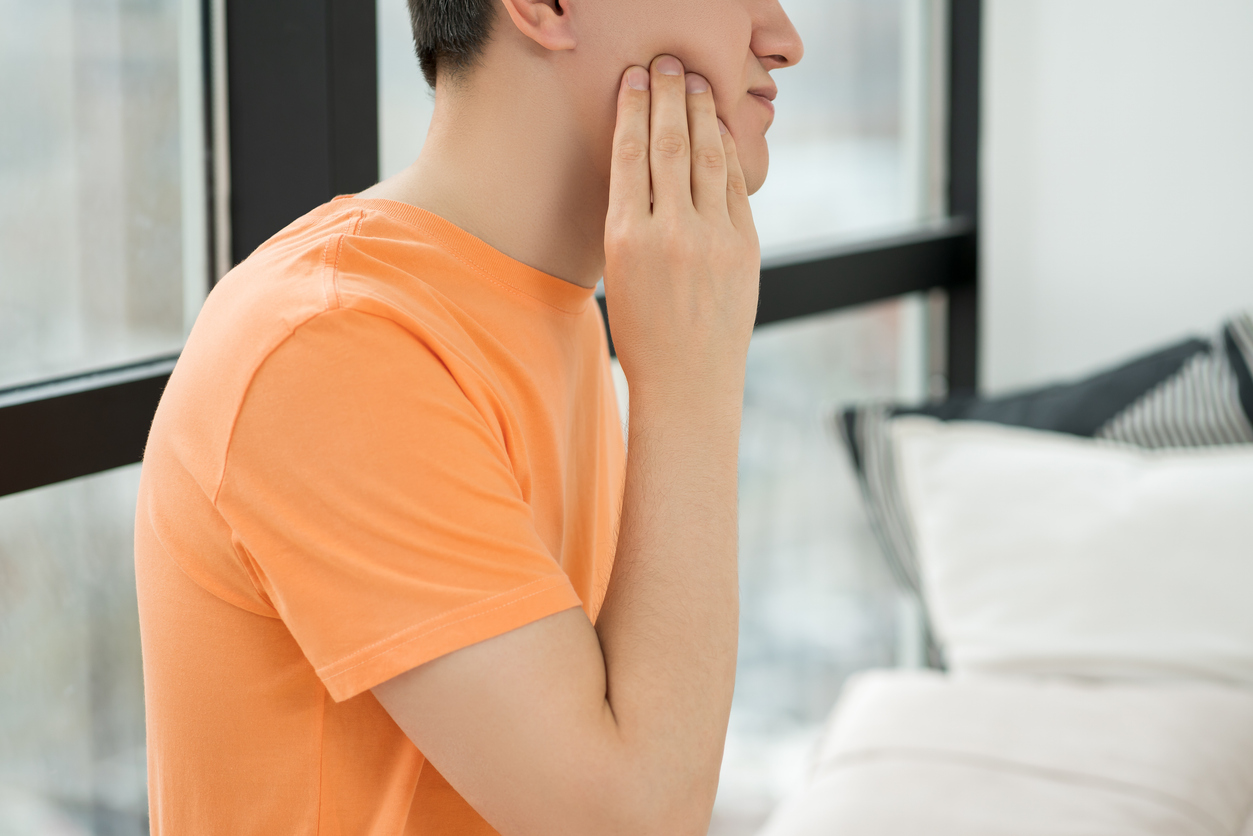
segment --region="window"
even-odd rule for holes
[[[779,88],[777,115],[769,133],[771,160],[769,178],[753,200],[754,214],[765,253],[837,236],[871,233],[937,215],[940,211],[937,178],[939,161],[933,124],[937,5],[923,0],[783,0],[782,4],[807,45],[800,65],[773,73]]]
[[[100,3],[4,0],[0,4],[0,246],[0,389],[177,353],[207,291],[208,241],[200,3],[186,0]],[[138,466],[0,498],[0,705],[0,833],[139,834],[148,832],[143,694],[131,542]],[[27,441],[6,433],[13,456]],[[0,471],[14,471],[10,458]]]
[[[831,417],[840,404],[871,399],[917,399],[921,394],[924,328],[917,301],[892,300],[759,328],[749,351],[740,453],[740,553],[741,627],[736,689],[712,836],[755,832],[784,793],[803,773],[810,749],[848,674],[865,668],[894,666],[898,661],[898,615],[903,603],[880,555],[860,506],[859,492],[850,465],[836,437]]]
[[[141,3],[76,3],[69,0],[7,1],[0,2],[0,197],[0,381],[0,387],[177,352],[198,311],[208,286],[203,112],[198,3],[193,0],[151,0]]]
[[[433,96],[420,71],[415,53],[406,0],[377,0],[379,157],[380,177],[385,178],[400,172],[416,159],[421,149],[433,111]]]
[[[897,663],[899,596],[862,514],[855,480],[830,418],[840,405],[866,399],[920,399],[926,394],[928,358],[924,300],[915,296],[763,326],[755,333],[747,369],[740,460],[741,629],[736,691],[712,836],[753,832],[804,771],[808,754],[846,676],[858,670]],[[797,67],[776,72],[778,114],[770,132],[771,166],[767,182],[752,201],[765,257],[785,258],[790,250],[897,227],[935,215],[939,201],[930,95],[935,34],[932,4],[904,0],[782,0],[806,44],[806,57]]]
[[[937,89],[941,6],[929,0],[782,0],[806,44],[806,57],[798,66],[773,73],[779,88],[777,116],[770,132],[771,165],[766,185],[753,197],[754,217],[766,256],[851,235],[879,232],[943,214],[940,183],[942,174],[937,131],[939,96]],[[418,68],[413,49],[406,0],[377,0],[380,168],[383,178],[401,171],[418,156],[433,110],[433,97]]]
[[[142,707],[130,537],[139,458],[160,389],[216,269],[334,194],[355,191],[411,162],[420,147],[432,104],[413,57],[404,0],[252,0],[228,5],[222,0],[0,1],[0,253],[0,604],[0,641],[19,652],[0,655],[0,833],[146,833]],[[782,72],[770,181],[753,200],[766,255],[758,330],[750,354],[741,451],[741,560],[743,615],[739,681],[714,829],[717,836],[751,832],[797,768],[843,678],[855,668],[891,663],[898,655],[897,599],[855,505],[853,483],[827,420],[838,403],[872,397],[917,398],[936,369],[957,386],[974,386],[980,0],[782,0],[807,41],[802,67]]]
[[[6,649],[0,656],[0,833],[22,836],[109,834],[135,836],[148,833],[144,708],[132,540],[139,466],[133,466],[0,499],[0,643]]]
[[[759,328],[750,349],[740,459],[741,635],[737,687],[713,835],[753,832],[777,801],[782,789],[804,766],[806,753],[849,672],[897,662],[899,599],[861,512],[855,479],[834,434],[831,416],[838,404],[871,398],[914,400],[926,395],[929,374],[927,305],[920,295],[794,320]],[[791,253],[922,222],[942,212],[942,154],[937,115],[942,6],[925,0],[782,0],[806,43],[806,59],[797,67],[776,72],[778,114],[770,132],[770,178],[753,200],[754,216],[767,259],[787,263]],[[384,177],[403,169],[418,155],[431,116],[433,100],[414,59],[405,0],[378,0],[380,161]]]

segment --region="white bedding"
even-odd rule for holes
[[[1204,679],[1253,686],[1253,445],[1148,451],[1059,434],[988,424],[905,417],[893,421],[898,466],[915,532],[925,595],[937,637],[952,670],[959,672],[1079,676],[1104,679]]]
[[[954,678],[936,672],[899,670],[864,673],[849,682],[818,753],[812,776],[804,788],[782,804],[760,836],[916,836],[1124,836],[1220,836],[1253,835],[1253,690],[1215,684],[1085,684],[1075,681],[972,675]]]

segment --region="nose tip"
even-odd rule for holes
[[[761,49],[758,53],[768,59],[779,67],[789,67],[799,63],[804,54],[804,46],[801,36],[778,0],[773,3],[773,13],[764,21],[759,33],[758,38]]]
[[[800,62],[804,55],[804,43],[799,33],[792,24],[789,18],[787,21],[787,27],[789,31],[790,37],[788,45],[781,57],[787,62],[787,66],[792,66]]]

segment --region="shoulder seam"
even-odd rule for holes
[[[218,479],[211,497],[211,504],[216,508],[225,477],[227,464],[240,411],[257,373],[273,353],[290,339],[299,328],[316,318],[342,308],[335,279],[344,237],[349,234],[354,234],[359,229],[362,212],[357,210],[351,217],[348,231],[337,233],[328,237],[323,247],[322,262],[323,281],[322,285],[324,308],[308,316],[290,327],[285,334],[270,347],[252,369],[239,400],[235,405],[219,471]],[[335,249],[332,256],[332,244]]]
[[[328,309],[341,308],[343,305],[337,281],[339,265],[344,241],[347,236],[358,234],[364,217],[364,211],[358,210],[350,216],[348,229],[329,238],[324,246],[322,262],[324,300]]]
[[[377,314],[348,307],[319,311],[292,325],[285,334],[268,349],[252,369],[238,401],[235,405],[231,417],[217,482],[210,497],[211,505],[218,513],[222,513],[219,503],[221,492],[225,484],[235,434],[243,406],[260,371],[272,356],[288,342],[300,329],[325,316],[337,314],[354,314],[375,319],[382,319],[398,326],[399,324]],[[267,594],[264,589],[259,588],[251,572],[244,566],[255,591],[264,598]],[[243,560],[232,544],[232,551],[237,562]],[[488,421],[480,410],[475,410],[481,420]],[[436,354],[436,358],[446,367],[445,361]],[[477,376],[477,371],[473,369],[472,364],[467,364]],[[424,345],[429,352],[431,347]]]
[[[255,365],[250,374],[231,416],[230,426],[223,452],[222,462],[217,481],[210,498],[211,506],[225,520],[219,505],[219,498],[225,482],[234,438],[242,408],[258,373],[272,355],[288,342],[298,330],[316,319],[338,312],[355,312],[368,316],[372,314],[347,309],[333,308],[316,312],[292,326],[274,345],[270,347]],[[245,563],[242,567],[254,589],[263,599],[268,599],[267,593],[259,587],[253,574]],[[236,560],[242,564],[244,560],[232,542],[231,551]]]
[[[212,507],[217,508],[220,495],[225,479],[235,432],[240,414],[257,375],[272,355],[285,345],[299,330],[317,319],[334,314],[353,314],[383,320],[399,327],[398,323],[376,313],[360,310],[353,307],[339,307],[319,311],[294,324],[287,332],[268,349],[255,365],[250,374],[231,416],[231,423],[224,449],[222,463],[217,481],[211,499]],[[469,371],[487,387],[495,389],[491,381],[486,380],[470,361],[466,358],[453,346],[445,345]],[[427,351],[431,351],[431,347],[414,335],[415,340],[422,341]],[[439,355],[432,351],[443,366],[447,365]],[[385,300],[367,294],[362,294],[381,302]],[[424,328],[429,328],[426,322],[422,322]]]
[[[238,401],[235,405],[231,416],[230,427],[224,447],[222,463],[217,481],[211,499],[213,507],[217,510],[220,493],[224,482],[234,437],[242,407],[258,373],[272,355],[290,340],[299,329],[315,319],[331,313],[338,309],[328,308],[317,312],[292,325],[283,336],[270,347],[252,368]]]

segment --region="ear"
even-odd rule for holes
[[[569,16],[566,12],[566,8],[572,0],[501,0],[509,16],[518,30],[527,37],[546,49],[554,51],[569,50],[575,48],[575,39]]]

